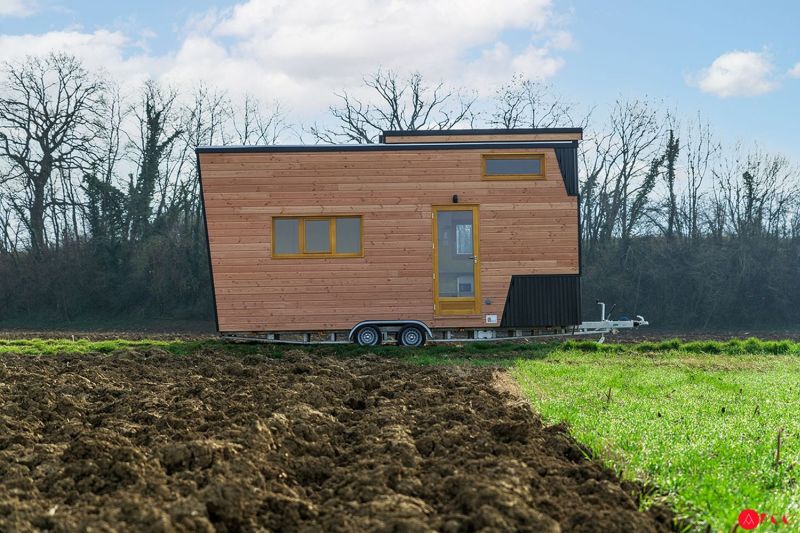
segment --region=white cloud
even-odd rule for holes
[[[494,3],[483,0],[396,0],[392,2],[377,2],[369,0],[249,0],[223,13],[216,12],[199,19],[197,35],[184,43],[175,66],[167,75],[169,79],[185,81],[204,71],[229,88],[246,88],[258,94],[272,94],[296,109],[312,106],[322,110],[330,102],[334,90],[359,84],[362,76],[382,67],[403,72],[418,70],[431,80],[443,79],[454,85],[481,88],[506,81],[516,72],[535,78],[546,78],[554,75],[564,61],[552,53],[572,43],[569,34],[553,23],[550,0],[506,0]],[[531,34],[531,41],[515,50],[502,39],[507,30],[520,30]],[[205,66],[202,70],[191,67],[199,62]]]
[[[0,17],[23,17],[31,15],[35,12],[35,7],[32,2],[23,0],[0,0]]]
[[[251,92],[264,100],[279,99],[291,110],[307,117],[323,111],[334,100],[333,91],[360,86],[361,78],[381,67],[403,73],[418,70],[430,81],[444,80],[452,85],[486,90],[506,81],[516,73],[539,79],[553,77],[565,61],[557,53],[573,45],[571,35],[562,28],[551,10],[551,0],[505,0],[499,3],[482,0],[394,0],[386,3],[369,0],[247,0],[230,9],[193,14],[176,49],[160,56],[147,53],[143,43],[122,33],[100,30],[91,33],[68,31],[16,36],[0,35],[0,46],[6,59],[58,49],[78,55],[92,68],[103,67],[128,87],[150,76],[181,86],[194,86],[200,81],[236,93]],[[515,42],[508,41],[506,32],[514,32]]]
[[[774,67],[767,54],[763,52],[741,51],[734,51],[723,54],[714,60],[708,68],[700,72],[698,76],[686,79],[690,84],[698,86],[702,91],[724,98],[735,96],[755,96],[768,93],[776,89],[778,85],[773,76]]]
[[[788,76],[795,78],[800,78],[800,62],[799,62],[793,66],[788,72]]]
[[[576,43],[571,33],[562,30],[560,31],[556,31],[548,41],[548,45],[554,49],[563,50],[570,50],[576,48]]]
[[[485,88],[507,82],[514,73],[523,73],[531,79],[543,80],[554,76],[564,63],[563,59],[551,56],[547,48],[529,46],[520,52],[514,53],[504,42],[497,42],[491,47],[485,48],[478,59],[465,65],[461,78],[465,85],[472,87]]]
[[[0,48],[3,52],[3,59],[9,61],[20,60],[27,56],[45,55],[53,51],[71,54],[80,58],[89,69],[107,72],[124,85],[138,84],[152,76],[157,76],[166,69],[166,63],[164,58],[151,57],[137,52],[128,38],[123,33],[99,30],[92,33],[85,33],[78,31],[58,31],[41,34],[7,35],[0,35]]]

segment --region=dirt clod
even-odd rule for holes
[[[178,358],[148,351],[112,355],[2,356],[0,384],[0,531],[43,529],[57,530],[238,531],[269,530],[409,531],[670,531],[672,515],[662,508],[639,512],[636,488],[623,487],[614,475],[590,460],[562,426],[545,427],[514,391],[513,382],[497,378],[496,370],[477,368],[419,367],[373,357],[348,360],[291,355],[282,360],[214,354]]]

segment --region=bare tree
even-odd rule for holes
[[[510,82],[497,89],[494,99],[495,106],[488,123],[493,126],[509,129],[518,128],[536,128],[569,127],[575,125],[572,106],[554,93],[551,85],[528,79],[521,75],[515,75]]]
[[[704,195],[704,183],[712,165],[721,148],[718,142],[714,140],[709,124],[698,115],[696,123],[690,124],[686,131],[687,142],[685,146],[687,182],[683,202],[683,211],[682,215],[686,229],[687,236],[691,239],[697,239],[700,235],[701,212]]]
[[[17,233],[14,228],[15,218],[13,211],[6,199],[4,194],[0,191],[0,255],[14,253],[17,249]]]
[[[117,185],[117,166],[124,157],[122,125],[131,110],[124,105],[118,86],[110,83],[107,91],[106,104],[102,110],[102,120],[105,126],[99,139],[92,170],[84,174],[81,185],[83,214],[82,219],[84,233],[104,245],[113,242],[120,242],[128,238],[127,217],[127,196]]]
[[[681,220],[679,217],[678,195],[676,181],[676,166],[680,150],[680,143],[679,139],[675,134],[675,125],[671,124],[668,133],[663,160],[665,168],[663,175],[663,180],[666,191],[666,196],[663,202],[665,223],[662,228],[664,235],[669,239],[675,238],[676,233],[680,233]]]
[[[376,143],[382,130],[409,130],[428,129],[437,130],[450,129],[459,124],[475,120],[471,110],[477,96],[446,88],[443,82],[431,87],[426,85],[420,73],[414,73],[403,79],[396,72],[379,70],[364,80],[365,86],[370,89],[376,103],[366,102],[344,91],[336,95],[340,100],[339,105],[329,107],[337,126],[329,127],[315,125],[310,128],[310,132],[317,142],[334,143],[358,143],[363,144]]]
[[[201,220],[199,196],[199,169],[194,150],[199,146],[231,144],[237,142],[235,134],[229,133],[233,112],[229,96],[225,92],[214,90],[202,84],[195,90],[191,102],[181,108],[181,129],[184,133],[176,144],[174,151],[169,160],[174,167],[170,172],[174,177],[170,196],[173,200],[172,210],[181,210],[194,221]]]
[[[718,208],[724,210],[726,223],[725,229],[732,235],[739,237],[756,237],[762,235],[784,237],[791,233],[790,214],[798,195],[797,176],[799,171],[785,156],[767,153],[758,148],[745,152],[741,144],[737,143],[730,154],[722,160],[718,168],[713,170],[715,197]]]
[[[167,154],[175,141],[183,132],[174,125],[173,108],[177,95],[174,91],[164,91],[153,80],[145,83],[141,106],[134,111],[139,125],[138,138],[133,142],[138,168],[138,172],[135,181],[131,181],[128,194],[128,214],[130,222],[130,237],[135,240],[144,236],[149,225],[156,191],[160,188],[162,192],[156,211],[157,217],[163,209],[167,201],[164,191],[166,181],[162,172],[162,165]]]
[[[95,153],[93,168],[94,173],[106,183],[110,183],[116,174],[117,166],[124,156],[123,151],[123,133],[122,125],[131,109],[126,109],[119,87],[115,84],[109,83],[106,92],[105,105],[100,109],[102,122],[104,127],[98,140],[98,149]]]
[[[649,197],[655,186],[655,178],[663,157],[662,143],[666,117],[651,103],[644,101],[616,101],[612,110],[607,134],[588,134],[581,156],[585,179],[581,192],[584,205],[584,233],[590,246],[599,242],[605,242],[616,236],[626,240],[635,232],[647,214]]]
[[[38,255],[46,246],[45,217],[52,200],[48,195],[52,190],[54,177],[60,173],[90,166],[93,142],[103,128],[98,111],[103,105],[105,86],[103,81],[89,74],[75,57],[59,54],[52,54],[43,58],[29,58],[21,63],[6,63],[4,67],[5,77],[0,95],[0,155],[7,157],[11,167],[8,182],[16,187],[16,193],[10,199],[14,209],[28,230],[31,249]]]
[[[248,94],[241,106],[233,109],[232,118],[232,127],[236,134],[238,144],[245,145],[272,145],[277,143],[280,135],[289,128],[283,111],[278,103],[273,103],[268,109],[256,98]]]

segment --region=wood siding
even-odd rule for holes
[[[567,195],[553,148],[521,149],[519,153],[546,153],[546,179],[527,181],[489,181],[481,178],[482,153],[509,153],[506,148],[495,150],[440,150],[339,152],[200,153],[199,157],[220,332],[272,331],[309,331],[348,329],[361,320],[418,319],[433,327],[485,327],[485,314],[496,314],[500,320],[512,274],[578,274],[578,233],[577,198]],[[462,204],[479,204],[481,272],[481,302],[490,299],[478,315],[435,317],[433,302],[432,205],[451,204],[454,193]],[[363,215],[363,258],[272,259],[271,255],[272,216],[343,214]]]

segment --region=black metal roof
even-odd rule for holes
[[[385,130],[381,133],[383,137],[392,136],[425,136],[448,135],[487,135],[540,134],[583,134],[583,128],[577,127],[569,128],[529,128],[507,129],[453,129],[431,130]]]

